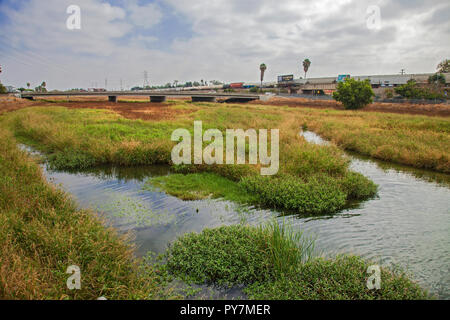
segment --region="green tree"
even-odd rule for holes
[[[265,72],[267,68],[266,64],[262,63],[260,66],[260,70],[261,76],[260,78],[261,82],[261,91],[262,89],[264,77]]]
[[[345,109],[359,109],[364,107],[372,102],[375,95],[373,91],[369,80],[359,81],[354,80],[356,79],[347,79],[346,81],[338,83],[337,87],[337,91],[333,92],[333,98],[337,101],[343,103]]]
[[[450,73],[450,60],[448,59],[444,59],[437,67],[437,69],[439,73]]]
[[[309,59],[305,59],[303,62],[303,69],[305,73],[305,78],[306,80],[306,75],[308,71],[311,64],[311,61]]]
[[[395,92],[405,98],[410,99],[444,99],[444,95],[437,87],[433,90],[429,88],[423,88],[418,86],[415,80],[410,80],[405,84],[395,88]]]
[[[446,83],[446,81],[445,76],[441,73],[437,73],[429,77],[428,81],[430,84],[441,85],[445,85]]]
[[[31,84],[28,82],[27,81],[27,85],[26,83],[28,89],[30,89]]]
[[[6,94],[7,92],[7,90],[5,86],[0,82],[0,94]]]
[[[410,99],[419,99],[423,97],[423,93],[421,89],[417,87],[417,84],[415,80],[411,79],[406,84],[399,86],[395,88],[395,92],[405,98]]]

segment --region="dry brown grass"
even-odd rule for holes
[[[322,111],[316,112],[307,112],[306,123],[309,128],[347,150],[354,151],[378,159],[446,173],[450,173],[450,118],[429,117],[416,115],[405,115],[369,112],[341,111]]]

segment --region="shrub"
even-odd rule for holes
[[[408,83],[395,88],[395,92],[405,98],[410,99],[443,99],[444,97],[443,93],[438,91],[434,91],[428,88],[422,88],[418,86],[415,80],[409,80]]]
[[[1,83],[0,84],[0,94],[6,94],[7,92],[7,90],[5,86]]]
[[[337,91],[333,93],[333,98],[337,101],[342,102],[346,109],[360,109],[364,107],[372,102],[375,95],[373,91],[369,80],[359,81],[354,80],[356,79],[347,79],[346,81],[340,82],[337,86]]]
[[[387,89],[385,92],[385,94],[386,98],[391,99],[394,97],[394,91],[391,89]]]

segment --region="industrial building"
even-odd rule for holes
[[[369,80],[375,92],[379,91],[383,91],[387,88],[392,87],[396,87],[405,84],[410,80],[414,80],[419,84],[427,84],[430,76],[434,75],[434,73],[426,73],[422,74],[405,74],[383,75],[358,76],[342,75],[335,77],[308,78],[306,79],[295,79],[288,81],[282,81],[287,78],[280,78],[288,76],[280,76],[277,85],[280,88],[286,88],[290,93],[307,94],[330,94],[336,90],[337,84],[340,81],[346,78],[352,78],[358,80]],[[444,73],[447,86],[450,84],[450,73]]]

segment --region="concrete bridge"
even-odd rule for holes
[[[260,99],[260,95],[251,94],[229,93],[203,93],[199,92],[177,91],[172,92],[168,91],[163,92],[161,91],[106,91],[102,92],[51,92],[47,93],[35,92],[25,92],[21,94],[21,98],[32,100],[36,97],[53,97],[57,96],[68,97],[75,96],[79,97],[102,96],[107,96],[110,102],[117,102],[117,98],[120,96],[147,96],[150,98],[150,102],[160,103],[166,101],[167,97],[191,97],[193,102],[215,102],[220,98],[225,100],[225,102],[247,102]]]

